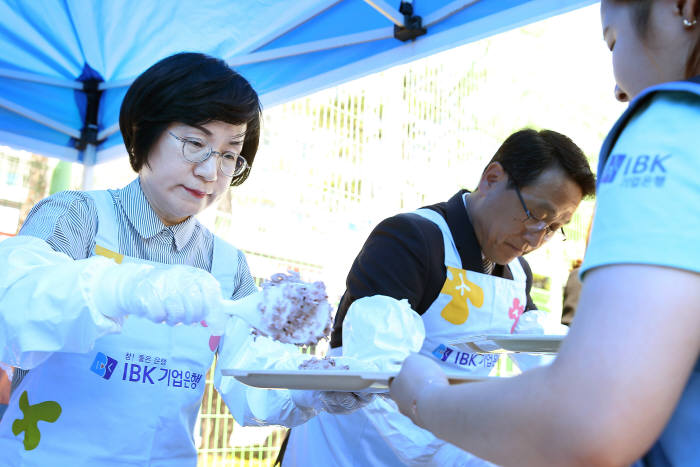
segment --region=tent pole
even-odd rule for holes
[[[4,98],[0,97],[0,107],[50,128],[67,135],[76,138],[80,138],[80,133],[79,131],[61,123],[44,116],[36,112],[16,104]]]
[[[94,185],[94,167],[96,159],[96,146],[92,144],[87,144],[83,152],[83,162],[84,160],[82,183],[82,190],[86,191],[88,190],[92,190]]]
[[[99,89],[99,85],[100,81],[96,78],[91,78],[83,81],[83,87],[87,100],[84,125],[81,131],[80,138],[77,142],[76,147],[82,151],[82,163],[84,164],[83,181],[82,186],[83,190],[89,190],[93,188],[94,182],[94,166],[97,162],[96,149],[99,142],[97,137],[98,133],[98,111],[102,93]]]
[[[112,135],[120,131],[119,124],[120,123],[116,123],[116,124],[104,129],[97,134],[97,139],[98,141],[102,141]]]
[[[478,2],[480,0],[455,0],[429,15],[424,18],[424,26],[429,27],[436,23],[441,21],[454,14]]]
[[[393,38],[393,27],[385,27],[358,33],[350,34],[342,36],[303,43],[291,46],[282,47],[259,52],[254,52],[246,55],[234,56],[226,62],[231,66],[237,66],[269,61],[277,59],[306,54],[359,44]]]
[[[403,15],[396,8],[389,5],[386,1],[382,0],[364,0],[365,2],[388,19],[398,27],[405,27]]]
[[[265,36],[261,37],[238,52],[240,54],[248,54],[260,49],[261,48],[282,36],[289,33],[303,24],[313,19],[341,2],[343,0],[325,0],[324,2],[320,2],[316,5],[317,9],[314,13],[306,17],[286,24],[274,32]]]
[[[3,68],[0,68],[0,77],[8,78],[18,80],[62,87],[76,89],[82,89],[82,84],[75,81],[51,77],[25,72]]]

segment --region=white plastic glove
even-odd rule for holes
[[[365,406],[374,400],[376,394],[372,393],[360,393],[340,391],[295,390],[291,391],[293,403],[302,408],[311,408],[319,411],[323,410],[331,414],[349,414]]]
[[[177,265],[158,267],[146,264],[124,264],[114,267],[106,268],[94,290],[93,299],[98,310],[107,317],[118,320],[127,314],[143,317],[158,323],[165,322],[170,325],[198,323],[208,318],[222,314],[220,310],[221,292],[219,283],[211,274],[201,269],[187,266]]]

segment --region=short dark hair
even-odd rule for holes
[[[169,124],[176,122],[192,125],[201,125],[215,120],[238,125],[246,123],[247,127],[241,152],[248,163],[248,169],[242,174],[232,179],[231,186],[240,185],[248,177],[259,145],[262,110],[258,95],[246,79],[229,67],[223,60],[200,53],[179,53],[160,60],[137,77],[128,90],[121,106],[119,124],[132,168],[137,172],[147,163],[148,153]]]
[[[588,160],[580,148],[568,137],[554,131],[546,130],[523,129],[509,136],[503,143],[492,158],[491,162],[499,162],[510,177],[509,186],[516,185],[521,188],[531,185],[546,170],[553,167],[560,167],[581,189],[584,197],[595,195],[595,177],[591,170]]]

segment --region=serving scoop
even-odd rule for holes
[[[280,342],[301,345],[315,344],[330,333],[331,325],[331,307],[327,300],[324,283],[320,282],[308,283],[300,281],[297,275],[275,274],[270,281],[263,284],[263,290],[238,300],[222,300],[222,310],[227,314],[244,320],[262,334]]]
[[[268,329],[268,325],[263,322],[263,317],[262,313],[258,308],[263,299],[263,292],[261,291],[238,300],[222,299],[221,302],[222,311],[227,315],[236,317],[243,320],[256,329],[267,334]]]

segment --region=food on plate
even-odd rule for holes
[[[314,357],[304,361],[299,365],[299,370],[348,370],[350,369],[348,365],[338,365],[335,359],[331,357],[326,357],[320,358]]]
[[[269,281],[263,282],[258,309],[262,315],[262,329],[258,328],[259,333],[284,343],[307,344],[315,344],[321,339],[330,335],[332,321],[331,314],[332,308],[327,299],[327,295],[324,283],[319,281],[311,283],[302,281],[296,271],[289,274],[280,273],[272,275]]]

